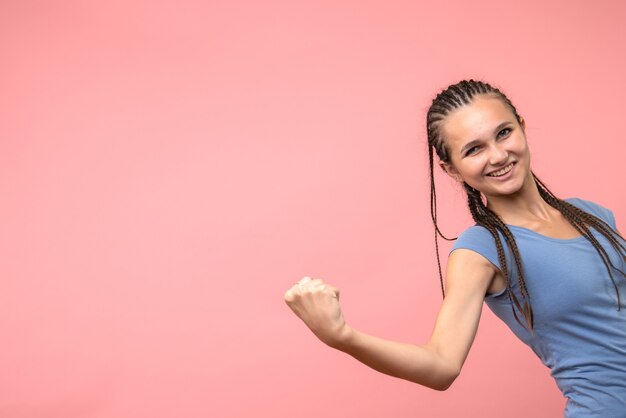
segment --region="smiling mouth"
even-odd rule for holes
[[[497,171],[492,172],[488,174],[487,175],[487,176],[494,177],[499,177],[504,175],[508,173],[512,168],[514,164],[515,163],[510,163],[510,164],[503,168]]]

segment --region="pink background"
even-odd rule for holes
[[[623,226],[626,204],[623,194],[626,5],[623,1],[504,2],[497,0],[423,2],[347,1],[113,1],[0,1],[0,417],[456,417],[559,417],[564,401],[548,373],[531,352],[486,310],[475,344],[460,378],[448,392],[440,393],[379,374],[318,342],[281,300],[286,289],[305,274],[320,277],[341,288],[344,314],[351,325],[378,336],[414,343],[426,342],[441,299],[429,213],[424,118],[429,102],[440,89],[461,78],[481,78],[504,88],[526,120],[535,171],[560,197],[581,196],[611,208]],[[461,190],[437,170],[443,231],[455,235],[470,223]]]

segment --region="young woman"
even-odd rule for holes
[[[624,274],[625,242],[619,234],[611,211],[591,202],[580,199],[560,200],[532,173],[524,120],[502,92],[486,83],[469,80],[450,86],[435,98],[427,114],[431,185],[431,210],[435,231],[435,244],[440,233],[437,223],[433,168],[435,152],[442,170],[462,184],[467,194],[469,208],[476,224],[458,236],[449,256],[445,276],[445,296],[430,339],[424,346],[389,341],[365,334],[347,325],[341,313],[338,289],[318,279],[304,277],[284,294],[287,304],[323,342],[350,355],[378,371],[439,390],[446,390],[459,374],[474,339],[484,301],[547,366],[567,400],[565,417],[626,417],[626,310],[621,298],[626,296],[626,278]]]

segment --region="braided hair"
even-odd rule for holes
[[[500,99],[513,114],[520,125],[522,120],[511,101],[498,89],[484,82],[469,79],[461,81],[448,87],[436,96],[427,113],[427,132],[429,151],[430,201],[431,216],[434,227],[435,242],[438,269],[442,293],[445,298],[445,292],[439,254],[438,237],[451,241],[457,238],[447,238],[440,230],[437,221],[437,205],[433,166],[434,152],[442,162],[450,163],[449,151],[442,135],[442,124],[446,117],[453,111],[471,103],[477,95],[486,95]],[[475,222],[489,231],[494,238],[499,262],[506,284],[506,289],[513,311],[513,315],[518,322],[532,332],[533,328],[533,314],[521,260],[521,256],[514,237],[508,227],[498,215],[486,206],[480,192],[463,181],[463,186],[467,195],[467,201],[470,212]],[[624,277],[624,272],[614,266],[606,250],[591,232],[592,227],[607,239],[615,251],[624,255],[626,248],[622,243],[623,239],[612,227],[602,220],[555,196],[533,172],[532,175],[540,195],[549,205],[557,209],[581,235],[591,243],[598,253],[607,269],[617,296],[617,309],[621,309],[622,303],[618,287],[611,269],[618,270]],[[517,273],[516,278],[521,299],[512,291],[512,283],[500,234],[504,237],[505,241],[512,254]]]

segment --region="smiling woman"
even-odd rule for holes
[[[439,390],[446,390],[460,373],[476,334],[483,302],[506,323],[520,340],[532,348],[551,373],[567,400],[565,417],[624,417],[626,408],[626,316],[621,299],[626,293],[624,260],[626,243],[618,232],[612,212],[598,204],[580,199],[558,199],[532,172],[524,121],[508,98],[499,90],[484,82],[468,80],[449,86],[434,99],[427,116],[431,186],[431,206],[436,248],[438,235],[449,240],[440,231],[437,222],[437,204],[433,171],[435,153],[441,168],[464,187],[470,211],[475,223],[458,237],[449,257],[444,281],[439,268],[444,297],[430,341],[420,346],[385,340],[365,334],[347,325],[340,310],[338,289],[318,279],[304,278],[286,292],[285,300],[292,309],[323,342],[345,352],[378,371]]]
[[[499,98],[488,97],[478,97],[470,104],[458,109],[450,114],[442,130],[449,150],[449,161],[440,161],[441,168],[458,181],[462,180],[475,189],[481,190],[488,200],[498,195],[510,195],[533,183],[533,179],[530,170],[530,155],[526,138],[523,118],[518,122],[516,118]]]

